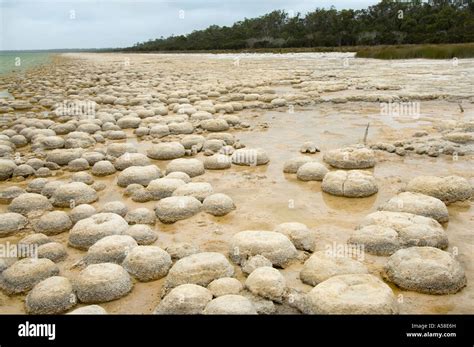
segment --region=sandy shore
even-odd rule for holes
[[[139,114],[146,126],[147,110],[162,118],[189,115],[201,110],[215,115],[224,114],[233,126],[222,132],[231,133],[245,148],[262,148],[270,159],[268,164],[254,167],[234,165],[225,170],[207,170],[192,181],[211,183],[214,192],[229,195],[237,209],[219,218],[203,212],[172,224],[157,223],[152,227],[159,237],[154,244],[164,249],[179,242],[191,243],[203,251],[221,253],[228,256],[230,240],[234,234],[246,230],[273,230],[279,223],[298,222],[306,224],[316,234],[315,251],[324,251],[328,245],[344,244],[362,220],[403,189],[412,178],[424,175],[446,176],[457,175],[474,185],[474,138],[460,141],[448,141],[459,134],[459,126],[474,121],[472,78],[474,74],[474,60],[442,61],[417,60],[383,61],[353,58],[353,54],[230,55],[88,54],[70,54],[59,56],[53,64],[1,80],[0,89],[7,89],[16,100],[0,100],[1,124],[5,131],[27,119],[31,128],[35,119],[62,122],[72,119],[90,121],[85,115],[57,117],[52,109],[66,102],[94,102],[94,114]],[[364,198],[344,198],[324,193],[318,181],[305,182],[283,172],[284,163],[298,155],[303,142],[313,141],[321,152],[304,155],[322,163],[324,152],[361,143],[368,123],[367,146],[374,149],[376,164],[371,170],[379,187],[377,194]],[[401,289],[388,282],[397,299],[400,313],[474,313],[474,211],[472,199],[448,205],[449,222],[443,224],[449,240],[448,252],[453,253],[466,272],[467,286],[455,294],[431,295]],[[166,278],[149,282],[134,281],[134,289],[121,299],[99,304],[110,313],[151,313],[159,303],[161,290]],[[106,150],[111,143],[130,143],[140,153],[144,154],[157,143],[182,140],[186,134],[177,133],[161,138],[137,135],[133,128],[124,127],[125,139],[108,138],[107,131],[99,130],[104,139],[84,146],[85,152]],[[98,190],[98,200],[91,203],[98,211],[108,202],[121,201],[131,210],[142,207],[154,210],[157,201],[138,202],[123,194],[125,190],[117,185],[118,172],[105,177],[93,176],[94,182],[105,182],[104,189]],[[74,266],[87,252],[68,246],[69,231],[49,237],[67,247],[67,258],[57,263],[61,275],[75,280],[82,268]],[[45,159],[50,150],[40,146],[41,138],[31,137],[28,143],[4,154],[22,164],[32,158]],[[300,251],[298,257],[280,271],[289,287],[305,293],[313,289],[298,278],[308,253]],[[0,313],[24,313],[25,294],[9,296],[0,291]],[[363,262],[369,272],[378,278],[388,258],[366,253]],[[397,114],[381,114],[384,106],[412,103],[418,107],[419,113]],[[26,177],[13,177],[0,182],[0,191],[12,186],[26,189],[35,178],[33,174]],[[25,229],[0,239],[1,243],[15,244],[31,233],[36,215]],[[68,182],[75,173],[62,166],[46,179]],[[276,304],[276,313],[300,313],[297,309],[286,304]],[[388,144],[398,147],[426,147],[425,151],[405,150],[391,154]],[[233,264],[236,278],[244,283],[246,278],[239,266]],[[164,172],[170,160],[150,160]],[[210,133],[193,123],[195,133],[207,137]],[[185,103],[196,109],[188,113],[178,111]],[[209,153],[202,151],[193,156],[203,162]],[[7,212],[8,204],[2,204],[0,212]],[[68,213],[71,209],[55,207]],[[472,137],[472,130],[463,134]],[[166,115],[158,114],[163,107]]]

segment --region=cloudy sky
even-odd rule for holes
[[[337,8],[364,8],[378,2],[377,0],[186,0],[12,0],[0,0],[0,50],[44,49],[67,48],[98,48],[123,47],[163,36],[183,34],[196,30],[203,29],[212,24],[223,25],[230,25],[236,21],[262,15],[276,9],[305,13],[318,7],[329,8],[332,4]]]

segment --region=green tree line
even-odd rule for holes
[[[328,9],[318,8],[303,15],[299,13],[292,15],[282,10],[277,10],[257,18],[246,18],[229,26],[210,25],[207,29],[192,32],[186,35],[173,36],[137,43],[125,51],[159,51],[212,50],[270,48],[325,47],[358,46],[440,43],[457,43],[474,42],[474,5],[472,0],[432,0],[396,1],[382,0],[381,2],[366,9],[357,10],[349,9],[337,10],[333,7]]]

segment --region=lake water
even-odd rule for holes
[[[51,57],[51,53],[36,53],[14,52],[0,52],[0,75],[3,74],[15,72],[20,72],[32,67],[42,64],[50,62]]]

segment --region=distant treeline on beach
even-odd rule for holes
[[[304,15],[300,13],[291,13],[281,10],[277,10],[257,18],[245,19],[230,26],[221,26],[213,25],[204,30],[194,31],[189,34],[156,39],[138,43],[121,51],[149,52],[154,51],[192,51],[215,50],[234,50],[279,48],[331,47],[418,44],[438,44],[474,42],[474,5],[472,0],[391,1],[384,0],[379,3],[366,9],[356,10],[350,9],[338,10],[334,8],[326,9],[319,8]]]

